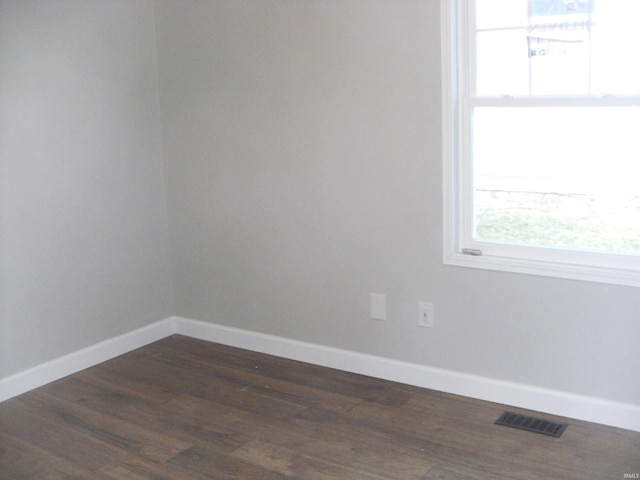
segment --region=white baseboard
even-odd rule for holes
[[[204,340],[337,369],[440,391],[561,416],[632,430],[640,432],[640,405],[622,403],[527,385],[488,378],[344,350],[180,317],[172,317],[89,347],[0,380],[0,402],[161,339],[176,333]]]
[[[108,360],[159,340],[175,333],[175,319],[172,317],[141,328],[91,346],[10,376],[0,379],[0,402],[16,396],[59,379]]]
[[[177,333],[195,338],[337,369],[445,392],[522,408],[636,431],[640,431],[640,405],[628,404],[483,377],[380,357],[259,333],[179,317],[175,319]]]

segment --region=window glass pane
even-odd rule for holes
[[[476,79],[477,83],[476,87],[477,95],[482,96],[517,95],[528,95],[530,90],[529,85],[529,59],[527,53],[527,29],[515,29],[513,30],[491,30],[478,32],[476,41],[477,51],[476,62],[477,74]]]
[[[597,94],[634,94],[640,92],[640,64],[637,60],[637,50],[640,43],[640,29],[637,24],[640,18],[640,0],[476,0],[476,94],[480,96],[505,95],[574,95]]]
[[[486,96],[506,94],[515,95],[525,95],[529,93],[529,62],[527,52],[528,12],[528,0],[476,0],[475,6],[476,22],[476,87],[477,95]]]
[[[592,93],[599,94],[607,93],[616,94],[640,94],[640,63],[638,59],[638,49],[640,45],[640,0],[598,0],[594,14],[594,25],[592,35]]]
[[[476,240],[640,254],[640,137],[637,133],[640,117],[640,107],[477,107],[473,114],[473,151],[475,236]]]
[[[477,29],[487,29],[521,27],[526,27],[528,24],[528,4],[529,0],[476,0],[475,4]]]

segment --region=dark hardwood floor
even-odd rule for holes
[[[174,335],[166,339],[35,390],[0,404],[0,479],[12,479],[217,479],[224,480],[301,479],[398,480],[431,479],[620,479],[640,473],[640,433],[541,414],[532,414],[570,424],[560,439],[493,425],[507,407],[282,359]],[[509,409],[526,415],[533,412]]]

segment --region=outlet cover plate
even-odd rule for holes
[[[387,314],[386,295],[374,293],[370,293],[370,317],[376,320],[387,321]]]
[[[422,327],[433,328],[434,324],[434,307],[433,303],[427,302],[419,302],[419,310],[418,325]]]

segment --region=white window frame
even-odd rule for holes
[[[640,287],[640,256],[609,253],[599,253],[567,249],[523,246],[479,241],[471,238],[473,223],[473,182],[468,150],[471,145],[464,139],[470,136],[469,114],[463,114],[476,106],[527,106],[535,102],[535,106],[583,106],[587,107],[604,106],[640,105],[640,97],[584,97],[576,98],[564,97],[539,99],[506,97],[485,99],[481,98],[466,98],[461,79],[472,67],[473,58],[460,47],[467,44],[471,32],[465,28],[469,24],[465,7],[467,0],[440,0],[441,13],[443,124],[444,263],[450,265],[605,283]]]

